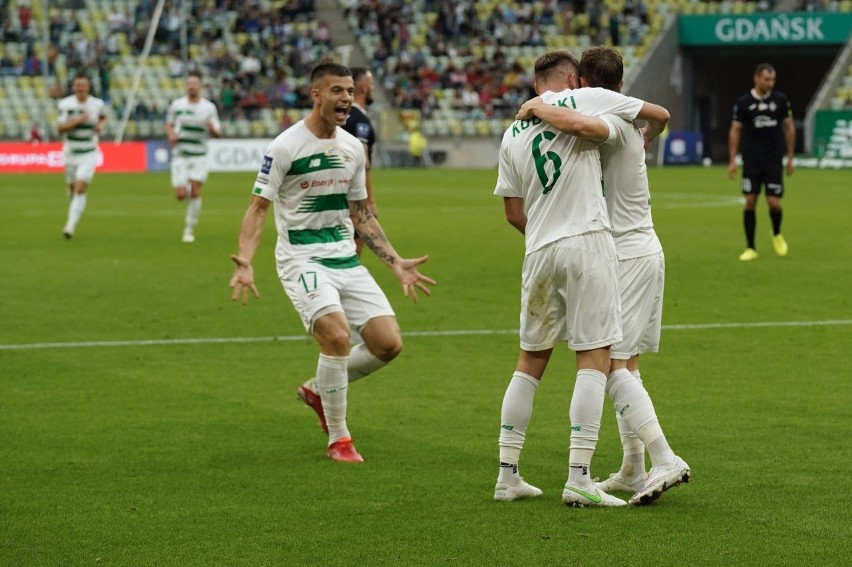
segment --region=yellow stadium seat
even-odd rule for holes
[[[491,130],[489,122],[486,120],[478,120],[476,123],[476,127],[477,135],[482,136],[488,136]]]

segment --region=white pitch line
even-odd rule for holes
[[[141,340],[68,342],[15,344],[0,344],[0,351],[75,348],[130,346],[157,346],[244,343],[287,342],[310,341],[310,335],[290,336],[240,337],[212,338],[161,339]],[[704,330],[738,328],[795,327],[839,326],[852,325],[852,320],[824,320],[818,321],[738,322],[720,323],[663,325],[662,330]],[[415,331],[401,333],[404,337],[474,336],[518,334],[518,329],[504,329],[488,330],[475,330]]]

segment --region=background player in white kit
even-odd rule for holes
[[[659,351],[665,266],[662,247],[654,229],[650,207],[651,199],[645,162],[645,145],[664,129],[669,116],[666,112],[642,130],[632,121],[626,121],[612,114],[581,120],[586,128],[583,136],[592,139],[609,138],[600,148],[606,202],[618,256],[619,284],[622,308],[623,339],[613,345],[610,351],[611,365],[606,391],[613,400],[624,452],[621,469],[596,486],[605,491],[628,491],[633,494],[630,503],[645,504],[655,501],[664,491],[692,478],[687,464],[672,451],[661,428],[651,400],[642,383],[638,365],[639,354]],[[620,92],[623,82],[623,61],[619,52],[611,47],[600,46],[584,50],[579,69],[581,87],[598,87]],[[579,120],[574,111],[538,105],[536,115],[564,131],[575,132],[574,124]],[[653,466],[649,475],[645,474],[644,451],[647,445]]]
[[[577,374],[570,410],[571,436],[568,480],[563,491],[563,501],[569,505],[621,506],[627,503],[596,488],[589,471],[598,436],[611,345],[622,338],[617,278],[617,258],[600,184],[601,168],[597,144],[562,132],[534,117],[515,121],[504,135],[500,149],[496,194],[503,197],[507,220],[525,235],[526,254],[523,267],[520,327],[521,350],[516,368],[505,395],[501,412],[500,471],[493,498],[503,501],[542,494],[540,490],[524,482],[518,473],[518,462],[532,410],[534,395],[556,343],[564,341],[576,352]],[[644,102],[606,91],[567,90],[576,84],[578,62],[568,51],[553,51],[538,58],[535,65],[535,88],[547,104],[571,107],[592,114],[614,112],[628,119],[636,118]]]
[[[187,75],[186,84],[187,95],[173,101],[167,111],[165,128],[168,141],[173,147],[171,165],[171,182],[178,200],[183,201],[188,199],[182,241],[188,243],[194,242],[194,229],[198,221],[202,205],[201,190],[208,177],[207,142],[208,136],[221,137],[221,127],[216,106],[209,100],[201,96],[202,82],[200,73],[191,70]]]
[[[85,73],[78,73],[72,80],[72,95],[64,98],[58,103],[58,114],[57,131],[64,138],[63,149],[67,183],[71,199],[66,223],[63,229],[63,233],[66,239],[71,239],[87,204],[87,189],[93,178],[99,159],[98,140],[107,119],[104,101],[90,94],[91,86],[90,80]]]
[[[251,262],[260,241],[266,213],[273,200],[278,238],[275,255],[278,273],[286,292],[301,317],[306,329],[315,337],[321,349],[314,382],[302,386],[299,393],[317,413],[328,437],[328,454],[333,460],[347,462],[364,461],[353,445],[346,421],[348,383],[378,370],[398,355],[403,345],[394,313],[384,294],[356,255],[353,235],[356,230],[366,244],[399,278],[405,295],[417,300],[417,288],[429,295],[427,284],[436,283],[415,268],[429,258],[403,259],[396,253],[368,206],[365,179],[366,156],[361,142],[342,128],[353,102],[354,84],[348,67],[332,63],[319,64],[311,74],[312,111],[308,116],[279,135],[268,148],[254,186],[252,200],[242,222],[238,254],[232,257],[237,266],[231,281],[234,299],[247,299],[249,289],[257,296]],[[350,326],[359,330],[364,342],[350,348]]]

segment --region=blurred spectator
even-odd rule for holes
[[[129,21],[121,6],[114,6],[112,11],[108,17],[108,26],[112,34],[119,33],[125,33],[129,31]]]
[[[428,143],[426,138],[420,130],[419,125],[415,125],[409,134],[408,141],[408,148],[410,161],[410,165],[416,167],[421,167],[425,165],[425,156]]]
[[[2,38],[4,43],[11,43],[20,41],[20,36],[18,31],[16,27],[12,23],[11,19],[4,19],[2,31]]]
[[[31,21],[32,17],[32,10],[28,3],[24,2],[21,2],[18,7],[18,16],[20,28],[26,35],[28,35]]]
[[[184,62],[177,53],[173,50],[169,57],[168,61],[169,75],[172,78],[180,78],[185,76],[186,70]]]
[[[20,69],[14,60],[12,60],[8,53],[3,53],[0,57],[0,75],[16,75],[20,74]]]
[[[609,34],[611,45],[616,46],[621,45],[620,32],[621,18],[617,10],[614,8],[610,10],[609,19]]]
[[[43,142],[44,138],[39,124],[34,122],[28,132],[26,134],[24,139],[33,145],[37,145]]]
[[[58,99],[66,97],[66,92],[63,88],[59,81],[53,81],[49,88],[49,95],[51,99]]]

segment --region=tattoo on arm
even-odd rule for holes
[[[391,265],[397,262],[398,258],[381,227],[368,208],[366,200],[352,202],[350,209],[350,214],[357,233],[368,248],[379,258],[383,261]]]

